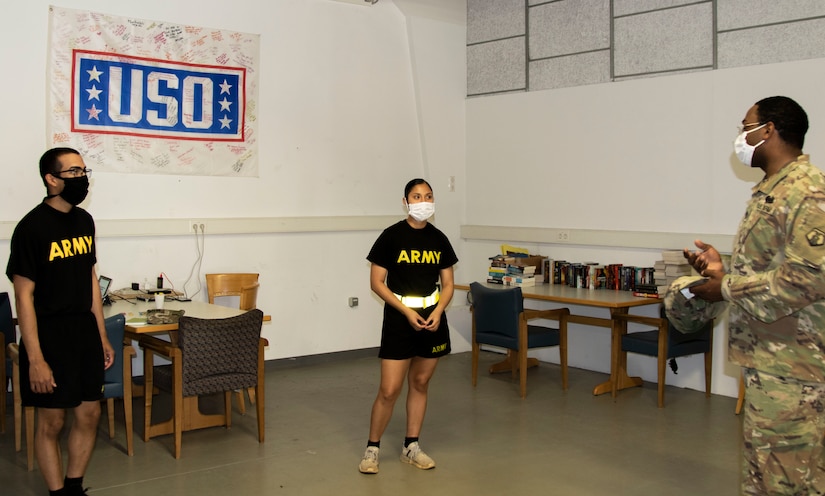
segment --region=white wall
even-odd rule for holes
[[[636,231],[734,233],[753,184],[761,177],[761,171],[753,171],[740,164],[733,155],[732,144],[737,128],[749,107],[763,97],[781,94],[794,98],[807,110],[811,124],[805,148],[815,164],[825,161],[824,124],[825,106],[818,83],[825,72],[825,58],[803,61],[700,72],[562,89],[469,99],[467,103],[468,197],[468,224],[506,225]]]
[[[231,4],[198,0],[118,2],[71,0],[63,7],[261,34],[260,109],[260,178],[222,178],[94,173],[90,198],[83,204],[103,225],[118,226],[118,219],[142,219],[163,224],[168,219],[211,219],[257,217],[268,219],[298,218],[296,232],[245,234],[207,234],[200,280],[205,272],[260,271],[259,306],[273,318],[263,331],[269,340],[268,359],[379,346],[382,307],[369,290],[366,256],[382,225],[349,232],[351,223],[322,232],[301,232],[301,218],[309,226],[315,217],[403,216],[402,199],[405,181],[420,176],[431,179],[439,202],[438,224],[453,237],[457,236],[464,190],[447,195],[447,176],[464,174],[464,26],[411,10],[407,16],[390,0],[369,7],[326,0],[238,0]],[[0,166],[6,178],[0,186],[0,220],[7,235],[0,237],[0,261],[8,260],[10,228],[45,195],[37,171],[37,160],[45,148],[45,80],[48,1],[34,0],[15,6],[15,20],[0,33],[0,49],[6,63],[19,69],[18,77],[0,79],[0,91],[10,96],[4,110],[17,118],[0,121],[0,139],[6,156]],[[193,235],[152,236],[146,222],[124,223],[126,236],[98,238],[98,272],[111,276],[117,288],[165,273],[176,287],[181,288],[197,256]],[[358,296],[362,304],[353,310],[346,305],[348,296]],[[9,280],[1,278],[0,291],[10,290]],[[195,299],[206,300],[202,291]]]
[[[805,147],[815,165],[825,166],[825,101],[821,97],[820,81],[825,73],[825,59],[810,60],[694,73],[554,90],[468,99],[467,104],[467,224],[567,229],[588,229],[603,233],[599,245],[520,243],[537,253],[557,259],[651,266],[660,256],[660,248],[670,248],[675,239],[685,247],[700,233],[734,235],[752,187],[763,175],[740,164],[731,151],[736,129],[749,107],[761,98],[779,94],[793,97],[806,109],[811,123]],[[609,365],[609,331],[573,325],[570,335],[570,364],[607,373]],[[713,393],[737,395],[739,370],[727,362],[726,319],[716,324]],[[465,258],[474,264],[463,269],[477,280],[486,277],[486,257],[498,253],[500,241],[466,240],[464,247]],[[668,374],[668,384],[704,390],[701,356],[679,359],[679,375]],[[609,248],[611,238],[625,242],[627,231],[667,233],[668,246],[639,248]],[[629,355],[629,373],[656,381],[655,359]],[[556,351],[538,351],[536,356],[557,361]],[[604,312],[583,308],[573,312],[604,317]],[[730,251],[731,246],[720,246],[721,251]],[[653,308],[637,312],[652,314]]]

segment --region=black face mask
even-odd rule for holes
[[[79,204],[87,197],[89,186],[89,180],[87,176],[79,176],[81,177],[67,178],[61,178],[64,182],[64,187],[61,193],[57,195],[63,198],[65,201],[74,206]]]

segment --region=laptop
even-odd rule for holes
[[[109,290],[112,280],[111,278],[101,275],[99,277],[99,284],[101,292],[101,298],[105,300]]]

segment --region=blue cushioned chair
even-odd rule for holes
[[[16,341],[16,334],[15,323],[12,315],[10,298],[8,292],[2,292],[0,295],[0,334],[2,334],[2,348],[0,348],[0,384],[3,384],[0,388],[0,433],[4,433],[6,426],[7,391],[9,382],[12,375],[12,361],[10,357],[7,357],[6,350],[8,345]]]
[[[132,373],[131,359],[137,354],[132,345],[124,343],[125,325],[125,316],[120,314],[105,319],[105,326],[109,342],[116,351],[114,364],[105,371],[103,392],[107,405],[109,435],[110,439],[114,439],[114,398],[123,398],[126,432],[127,452],[128,456],[133,456]]]
[[[567,317],[570,311],[566,308],[540,311],[536,310],[524,309],[522,291],[520,287],[506,288],[489,288],[477,282],[470,284],[470,295],[472,302],[473,339],[472,344],[472,385],[476,386],[480,344],[489,345],[512,350],[508,353],[513,379],[518,369],[520,376],[520,394],[523,399],[526,395],[527,357],[528,348],[559,346],[563,390],[568,388],[567,359]],[[529,325],[528,320],[543,319],[557,320],[559,324],[558,328],[553,328]]]
[[[708,322],[703,328],[694,333],[685,334],[675,329],[665,317],[663,306],[660,313],[662,320],[659,329],[629,333],[622,336],[621,351],[641,354],[658,358],[658,408],[664,407],[664,392],[667,360],[702,353],[704,354],[706,397],[710,397],[712,372],[713,321]]]

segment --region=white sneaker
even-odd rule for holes
[[[418,442],[414,442],[402,449],[402,453],[400,459],[403,462],[413,465],[418,468],[426,470],[435,468],[435,464],[434,460],[424,453],[421,449]]]
[[[379,447],[368,446],[359,465],[359,472],[366,474],[377,474],[379,466],[378,456],[379,454]]]

